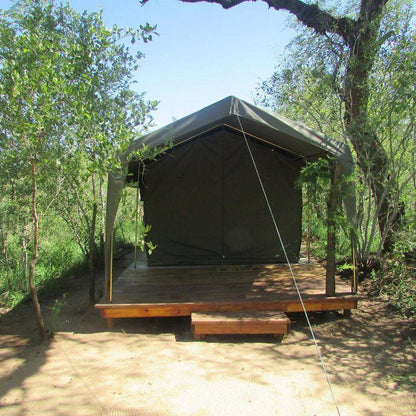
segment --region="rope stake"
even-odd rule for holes
[[[306,319],[319,359],[322,368],[331,394],[333,402],[336,408],[338,415],[341,416],[341,415],[325,365],[311,324],[296,279],[282,238],[272,209],[255,160],[246,135],[241,122],[239,115],[237,115],[237,118],[254,168],[262,191],[275,229],[278,240],[280,243],[288,266],[291,274],[294,285]]]

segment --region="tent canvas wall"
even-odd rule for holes
[[[125,183],[129,162],[134,152],[144,146],[158,147],[170,140],[174,148],[156,161],[144,164],[145,169],[140,179],[141,190],[144,202],[146,222],[152,225],[151,239],[159,246],[149,259],[151,264],[188,264],[249,263],[282,261],[281,250],[272,234],[271,219],[265,210],[265,203],[260,194],[260,188],[243,139],[243,132],[248,138],[268,193],[292,261],[296,260],[299,252],[301,203],[299,191],[293,185],[301,166],[307,161],[327,155],[333,155],[345,175],[352,171],[352,158],[348,147],[313,130],[289,120],[269,113],[235,97],[228,97],[222,100],[136,140],[120,157],[123,168],[119,174],[110,174],[108,187],[106,231],[106,282],[111,273],[111,240],[122,187]],[[346,201],[347,212],[352,215],[353,201]]]
[[[270,215],[242,134],[222,126],[175,147],[156,160],[145,165],[140,178],[140,190],[144,206],[144,223],[152,225],[148,237],[157,247],[148,260],[149,265],[199,265],[242,264],[284,262],[285,258],[275,232]],[[250,139],[250,146],[256,161],[291,262],[298,260],[301,237],[301,191],[294,186],[302,164],[299,159],[257,140]]]

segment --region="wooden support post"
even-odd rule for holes
[[[106,234],[105,251],[105,272],[104,291],[105,301],[111,303],[112,299],[112,289],[113,281],[112,283],[113,263],[113,236]]]
[[[351,309],[344,309],[343,312],[344,317],[347,318],[351,318]]]
[[[327,204],[327,257],[326,280],[326,284],[325,288],[326,292],[326,296],[330,297],[335,296],[335,277],[336,267],[335,263],[336,233],[336,220],[335,220],[339,194],[338,179],[341,173],[340,165],[336,162],[334,162],[331,171],[331,181],[329,197]]]
[[[110,256],[109,275],[109,282],[108,295],[108,299],[109,303],[112,303],[113,295],[113,236],[112,234],[110,241]]]
[[[136,270],[137,266],[137,260],[138,254],[137,256],[138,238],[138,220],[139,200],[139,185],[138,181],[139,175],[139,169],[138,167],[137,176],[138,174],[137,179],[136,198],[135,217],[135,238],[134,257],[134,267]]]
[[[104,298],[106,302],[108,301],[109,297],[109,269],[107,257],[105,259],[105,268],[104,287]],[[105,247],[105,256],[107,256],[107,250]]]
[[[351,292],[354,294],[356,294],[358,290],[358,280],[356,270],[356,255],[355,242],[356,241],[352,240],[352,253],[353,273],[353,277],[352,281]]]
[[[310,200],[307,205],[307,233],[306,240],[307,260],[308,265],[311,261],[311,257],[310,259],[311,246],[311,210],[311,205]],[[309,195],[310,193],[309,188],[310,184],[306,184],[306,194]],[[308,195],[307,198],[309,198]]]

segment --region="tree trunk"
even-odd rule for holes
[[[22,231],[22,238],[21,242],[22,246],[22,280],[24,285],[24,289],[27,293],[29,289],[28,287],[27,278],[28,260],[28,256],[26,238],[26,234],[27,230],[26,225],[24,225]]]
[[[2,251],[3,257],[6,273],[6,284],[8,289],[12,288],[11,287],[10,276],[10,267],[8,258],[7,243],[7,235],[4,231],[3,227],[0,227],[0,231],[2,242]]]
[[[357,156],[357,161],[372,191],[377,212],[378,224],[381,237],[385,236],[383,250],[388,252],[392,247],[393,237],[392,233],[398,220],[397,215],[393,215],[391,208],[396,205],[395,199],[392,193],[394,186],[393,179],[389,176],[390,167],[387,153],[378,139],[374,129],[370,124],[368,117],[369,86],[368,81],[378,48],[378,37],[381,17],[380,15],[360,25],[360,32],[356,34],[354,44],[350,46],[350,55],[347,67],[345,87],[345,113],[344,118],[346,130]],[[362,6],[361,14],[365,13]]]
[[[335,296],[336,287],[335,286],[336,258],[335,256],[336,246],[336,213],[339,197],[339,192],[338,179],[341,173],[340,165],[334,161],[331,171],[331,180],[330,191],[327,206],[327,250],[326,285],[326,296],[332,297]]]
[[[100,209],[101,225],[101,229],[99,238],[100,244],[100,256],[103,257],[104,255],[105,233],[106,226],[105,219],[106,205],[105,200],[104,181],[102,177],[100,177],[100,190],[99,194],[100,198]]]
[[[379,231],[381,239],[384,235],[383,248],[383,252],[387,252],[392,249],[393,241],[393,234],[397,226],[399,219],[399,215],[395,214],[392,208],[398,204],[391,192],[395,185],[393,180],[389,174],[389,162],[387,154],[382,146],[378,141],[376,135],[371,133],[365,134],[359,133],[354,135],[350,132],[356,129],[352,126],[347,125],[347,131],[350,135],[352,144],[357,154],[357,161],[361,169],[372,192],[376,211]]]
[[[88,244],[89,248],[88,253],[89,275],[89,301],[90,305],[95,305],[95,273],[96,251],[95,234],[97,214],[98,204],[97,206],[96,192],[95,179],[93,175],[92,180],[92,188],[93,196],[92,213],[91,226],[89,229],[89,235]]]
[[[42,340],[46,340],[48,337],[42,316],[36,288],[34,283],[35,269],[36,264],[38,260],[39,254],[38,255],[39,244],[38,240],[39,234],[39,220],[37,212],[37,177],[36,162],[32,161],[31,165],[32,181],[32,202],[33,226],[33,240],[34,244],[33,251],[33,258],[30,263],[29,272],[29,287],[31,292],[37,320],[39,329],[40,336]]]

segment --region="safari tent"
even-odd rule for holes
[[[148,237],[157,247],[147,259],[149,267],[189,267],[270,264],[285,262],[287,257],[292,264],[298,262],[301,238],[302,197],[296,182],[300,170],[305,163],[321,157],[333,156],[343,173],[350,174],[353,164],[349,148],[340,142],[329,138],[307,127],[268,112],[235,97],[230,96],[138,139],[121,156],[122,173],[109,175],[107,203],[105,268],[107,292],[111,289],[112,236],[122,188],[129,182],[138,185],[144,209],[144,222],[152,226]],[[134,154],[144,146],[149,149],[166,146],[170,142],[168,150],[153,160],[137,161]],[[286,253],[276,236],[273,218],[280,232]],[[351,214],[351,203],[345,205]]]

